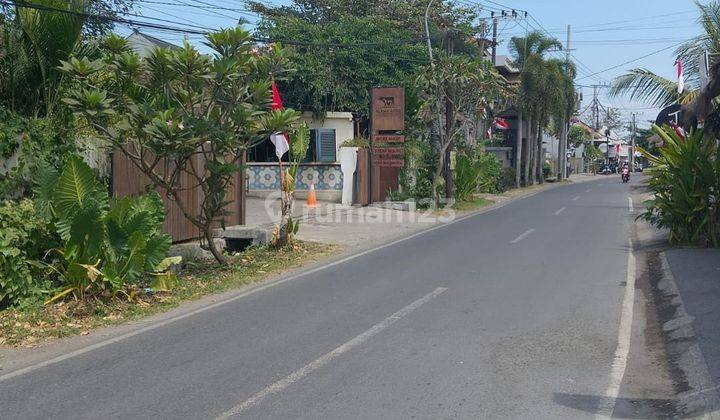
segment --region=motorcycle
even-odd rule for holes
[[[622,182],[624,183],[628,183],[630,179],[630,173],[628,168],[624,168],[622,171],[622,176],[621,174]]]

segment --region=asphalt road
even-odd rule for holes
[[[629,227],[633,221],[628,202],[630,188],[613,175],[598,181],[559,187],[426,233],[129,338],[0,382],[0,419],[213,418],[231,417],[268,419],[513,418],[593,418],[598,410],[592,397],[601,400],[611,385],[627,276]]]

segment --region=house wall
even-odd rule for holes
[[[354,138],[354,129],[352,112],[328,112],[324,119],[314,119],[311,112],[305,112],[302,116],[302,120],[307,123],[311,129],[318,129],[322,128],[335,130],[336,138],[336,150],[338,151],[337,155],[339,156],[339,150],[340,146],[344,141]]]
[[[513,167],[513,154],[514,148],[510,147],[486,147],[485,150],[486,152],[494,154],[500,161],[503,168]]]

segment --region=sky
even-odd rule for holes
[[[479,4],[484,8],[480,16],[489,17],[491,11],[509,10],[514,9],[529,12],[529,19],[501,20],[498,26],[499,54],[507,54],[508,40],[513,36],[523,36],[527,30],[540,29],[556,37],[565,44],[567,35],[567,25],[571,25],[571,54],[579,69],[577,88],[583,92],[584,101],[580,108],[586,108],[592,100],[593,92],[591,85],[606,85],[629,69],[638,67],[647,68],[665,77],[675,78],[675,47],[683,41],[701,33],[697,20],[699,13],[693,0],[496,0],[458,0],[460,4]],[[137,0],[138,6],[134,13],[156,19],[163,19],[183,25],[213,28],[233,26],[239,16],[255,23],[257,17],[243,11],[245,3],[241,0]],[[644,103],[631,102],[626,98],[610,98],[606,88],[599,88],[599,99],[603,106],[617,108],[628,122],[636,112],[638,125],[648,127],[648,120],[654,120],[658,110]],[[163,33],[142,29],[152,35],[172,43],[181,43],[184,35]],[[263,0],[269,4],[287,4],[289,0]],[[198,43],[201,37],[192,35],[187,37],[191,43]],[[564,57],[564,51],[552,54]],[[120,32],[129,31],[119,27]],[[209,7],[204,9],[190,6]]]

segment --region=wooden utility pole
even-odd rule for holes
[[[448,201],[454,198],[454,187],[453,172],[451,166],[452,151],[454,146],[454,142],[452,138],[452,129],[455,116],[452,107],[452,102],[446,95],[446,110],[445,115],[446,121],[446,136],[449,137],[449,144],[445,153],[445,197]],[[454,52],[454,34],[452,29],[449,29],[446,34],[446,46],[448,55],[452,56]]]
[[[492,60],[491,62],[494,67],[496,62],[497,44],[497,38],[498,22],[498,18],[494,16],[494,12],[492,12],[493,29],[492,48]]]
[[[636,113],[632,113],[632,125],[631,144],[630,157],[629,155],[630,161],[630,170],[633,171],[635,170],[635,159],[636,137]]]

